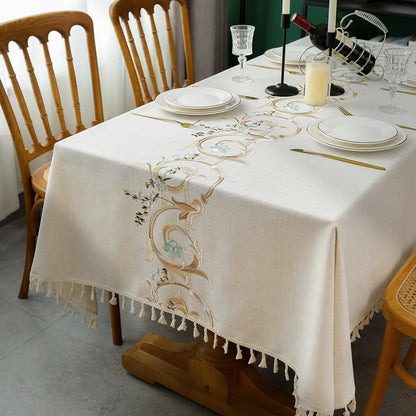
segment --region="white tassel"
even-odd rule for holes
[[[110,302],[109,302],[110,304],[115,306],[116,304],[117,306],[117,302],[116,293],[114,292],[112,292],[112,296]]]
[[[75,306],[71,315],[72,318],[75,316],[77,309]]]
[[[86,313],[88,312],[84,311],[83,317],[83,321],[84,325],[86,322]]]
[[[104,303],[104,299],[105,291],[103,288],[102,290],[100,302],[103,303]]]
[[[193,334],[194,338],[200,337],[199,336],[200,334],[198,330],[196,322],[194,322],[194,327]]]
[[[204,328],[204,342],[207,343],[208,341],[208,333],[207,328]]]
[[[139,315],[140,318],[145,316],[145,309],[143,301],[141,304],[141,309]]]
[[[62,298],[62,296],[60,295],[56,295],[57,304],[59,304],[61,302]]]
[[[185,316],[183,316],[182,321],[180,325],[177,329],[179,331],[186,331],[187,328]]]
[[[69,292],[70,296],[73,292],[74,290],[74,284],[72,281],[71,287]]]
[[[134,314],[135,310],[134,299],[131,299],[130,309],[130,313]]]
[[[349,408],[352,413],[354,413],[356,410],[356,399],[353,399],[349,405]]]
[[[223,346],[224,352],[224,354],[227,354],[228,352],[228,339],[225,339],[225,342]]]
[[[48,291],[47,289],[46,297],[52,297],[53,295],[53,287],[51,283],[48,283],[47,285]]]
[[[347,406],[346,406],[344,410],[343,416],[350,416],[350,413]]]
[[[122,299],[122,310],[125,310],[126,304],[126,298],[123,294]]]
[[[161,311],[161,314],[159,319],[158,322],[159,323],[163,325],[167,325],[167,322],[164,316],[164,311]]]
[[[274,358],[273,373],[278,373],[278,359],[276,358]]]
[[[235,359],[242,359],[242,353],[241,348],[239,344],[237,344],[237,353]]]
[[[151,311],[151,320],[154,321],[157,319],[157,318],[154,306],[152,306]]]
[[[266,354],[264,353],[262,353],[262,357],[261,361],[259,365],[259,368],[267,368]]]
[[[95,300],[95,291],[94,287],[91,287],[91,289],[90,300],[93,301]]]
[[[251,364],[255,362],[256,360],[256,359],[253,349],[250,349],[250,358],[248,362],[248,364]]]
[[[85,286],[83,283],[82,286],[80,295],[81,299],[84,295],[85,291]]]
[[[67,312],[68,308],[68,302],[65,302],[64,308],[64,312]]]
[[[91,324],[91,328],[96,329],[98,329],[97,319],[96,315],[93,315],[92,321]]]
[[[176,318],[175,314],[172,314],[172,319],[170,327],[175,328],[176,326]]]
[[[288,365],[286,363],[285,366],[285,378],[287,382],[289,379],[288,369]]]
[[[217,340],[218,342],[217,338],[217,334],[215,332],[214,336],[213,345],[213,349],[216,349],[217,345]]]

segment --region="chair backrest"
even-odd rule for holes
[[[25,194],[30,187],[30,169],[29,162],[53,149],[56,142],[85,129],[82,118],[77,79],[70,39],[70,34],[72,26],[80,26],[85,33],[86,48],[88,52],[91,91],[94,110],[92,126],[103,121],[103,113],[102,100],[92,20],[86,13],[74,11],[64,11],[41,14],[18,19],[0,24],[0,53],[3,57],[7,74],[0,81],[0,103],[12,137],[18,158]],[[52,30],[61,34],[67,70],[64,74],[57,74],[54,68],[56,54],[50,52],[49,39]],[[33,60],[30,53],[36,39],[28,39],[32,37],[37,38],[38,49],[43,51],[44,63],[39,64],[40,59]],[[64,82],[64,78],[72,99],[64,108],[61,91]],[[45,89],[38,80],[36,68],[47,73],[49,84]],[[20,65],[14,61],[22,58],[27,71],[19,78],[14,67]],[[35,128],[32,116],[38,107],[41,128]],[[20,56],[10,53],[10,42],[15,42],[21,50]],[[74,121],[75,127],[73,131],[68,131],[67,120],[70,116]],[[47,108],[54,108],[53,119],[47,113]],[[27,132],[20,128],[18,120],[27,127]],[[26,77],[30,82],[30,86],[24,86]],[[29,105],[31,98],[37,105]],[[54,128],[54,118],[58,127]],[[54,134],[52,130],[60,130]],[[25,142],[31,142],[28,147]],[[80,63],[85,66],[87,62]]]
[[[182,86],[179,80],[175,44],[169,10],[172,0],[117,0],[110,6],[110,16],[127,68],[134,94],[136,105],[138,106],[153,100],[159,93],[154,65],[151,58],[141,15],[143,9],[150,20],[151,31],[153,36],[153,43],[156,54],[158,71],[162,84],[162,91],[189,85],[194,82],[194,72],[188,12],[187,0],[175,0],[180,6],[181,23],[185,58],[186,76]],[[162,6],[165,18],[165,27],[169,49],[170,66],[165,64],[160,43],[160,38],[155,20],[155,5]],[[167,71],[172,71],[172,85],[168,86]],[[145,79],[147,74],[149,82]],[[138,36],[134,36],[135,31]]]

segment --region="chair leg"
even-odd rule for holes
[[[399,357],[400,347],[403,341],[404,335],[398,331],[388,322],[387,322],[380,356],[374,382],[373,384],[371,393],[363,416],[377,416],[387,385],[394,361]]]
[[[123,344],[120,314],[119,301],[119,296],[116,294],[115,296],[117,300],[117,304],[113,305],[109,302],[112,333],[112,337],[114,346],[115,345],[121,345]],[[108,296],[109,294],[109,299],[111,299],[112,295],[109,291]]]
[[[27,298],[29,289],[30,270],[32,266],[34,255],[36,243],[36,238],[32,232],[31,225],[27,223],[27,227],[26,252],[26,256],[24,269],[20,289],[18,295],[18,299],[23,299]]]
[[[405,358],[403,362],[403,364],[406,369],[410,369],[413,365],[416,360],[416,340],[414,339],[413,339]]]

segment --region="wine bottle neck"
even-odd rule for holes
[[[294,13],[291,19],[293,23],[294,23],[305,31],[311,34],[315,33],[317,30],[316,26],[305,18],[297,13]]]

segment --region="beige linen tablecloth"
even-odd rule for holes
[[[280,80],[280,71],[247,66],[256,81],[246,85],[234,84],[230,78],[239,69],[233,68],[200,83],[261,98],[251,101],[243,99],[241,105],[230,113],[197,117],[176,116],[163,111],[154,103],[143,106],[137,112],[192,121],[202,118],[197,127],[185,129],[176,124],[142,118],[127,113],[63,141],[55,147],[41,227],[31,278],[34,284],[53,282],[58,294],[74,296],[71,283],[82,284],[83,307],[87,302],[95,325],[95,293],[88,286],[119,293],[123,304],[132,310],[183,329],[185,325],[195,325],[196,334],[208,329],[227,340],[260,352],[260,366],[277,366],[279,360],[295,371],[294,389],[298,414],[332,415],[335,408],[354,407],[354,385],[350,338],[355,337],[377,308],[385,286],[401,263],[416,245],[416,197],[413,191],[416,181],[416,131],[407,130],[407,142],[393,150],[369,153],[346,153],[317,144],[306,132],[306,127],[312,120],[341,115],[336,107],[341,104],[355,114],[411,125],[416,102],[416,96],[400,94],[397,99],[408,111],[402,116],[389,116],[378,111],[377,106],[388,99],[388,92],[382,91],[383,81],[345,84],[347,91],[341,99],[318,111],[302,105],[302,96],[282,99],[267,97],[263,88]],[[385,172],[322,158],[291,152],[290,148],[303,148],[352,158],[386,167]],[[301,85],[304,76],[287,74],[286,82]],[[273,65],[262,56],[251,62],[262,65]]]

